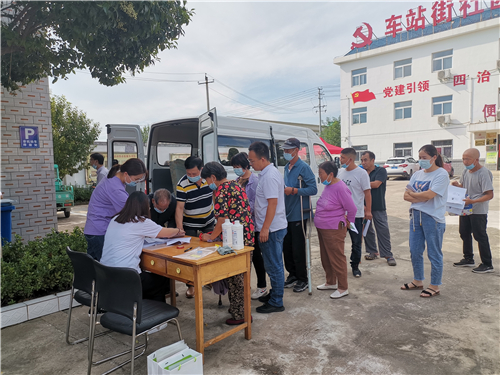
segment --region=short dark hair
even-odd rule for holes
[[[220,181],[227,177],[227,173],[223,166],[220,163],[216,162],[210,162],[206,164],[205,165],[201,172],[201,177],[204,179],[213,175],[214,175],[217,181]]]
[[[158,203],[161,201],[165,200],[169,202],[171,201],[171,192],[166,189],[162,188],[155,191],[153,197],[153,198],[157,204]]]
[[[353,156],[355,159],[356,155],[356,150],[353,148],[344,148],[341,152],[341,154],[346,155]]]
[[[333,161],[326,161],[322,163],[321,163],[318,168],[323,170],[324,172],[328,174],[333,173],[334,177],[337,177],[338,172],[338,168]]]
[[[203,162],[201,158],[193,156],[191,156],[187,158],[184,163],[186,169],[192,169],[196,167],[199,169],[197,170],[201,170],[203,166]]]
[[[251,166],[250,165],[248,161],[248,154],[244,152],[240,152],[232,157],[230,161],[230,162],[233,167],[235,166],[239,166],[243,168],[243,169],[247,169]]]
[[[419,149],[419,153],[421,151],[423,151],[429,155],[431,157],[437,156],[435,164],[439,167],[443,167],[443,161],[441,156],[438,152],[435,146],[430,144],[428,144],[423,146]]]
[[[147,179],[147,170],[145,165],[143,161],[137,158],[128,159],[123,165],[117,164],[115,165],[109,170],[107,178],[111,178],[115,176],[118,171],[123,172],[127,172],[129,176],[134,176],[144,174],[146,174],[145,178]]]
[[[119,164],[119,161],[117,159],[113,159],[112,162],[113,167],[114,165]]]
[[[90,158],[97,161],[100,165],[103,165],[104,163],[104,156],[102,154],[98,153],[94,153],[90,155]]]
[[[146,218],[150,218],[150,214],[149,199],[147,195],[143,192],[139,191],[134,191],[128,198],[122,210],[118,214],[115,220],[117,223],[124,224],[130,222],[136,223],[139,222],[144,222]]]
[[[265,143],[258,141],[252,143],[249,147],[249,151],[253,151],[256,155],[256,156],[260,158],[265,158],[268,162],[269,160],[269,148]]]
[[[369,154],[368,155],[370,159],[371,160],[375,160],[375,154],[373,152],[369,151],[364,151],[362,154],[363,157],[365,154]]]

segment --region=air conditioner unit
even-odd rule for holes
[[[437,77],[440,81],[447,80],[451,78],[451,73],[450,69],[446,69],[437,72]]]
[[[497,60],[497,68],[500,72],[500,60]]]
[[[440,115],[442,116],[438,116],[438,124],[442,127],[446,126],[446,125],[450,124],[451,120],[450,115]]]

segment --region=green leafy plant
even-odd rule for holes
[[[74,190],[75,202],[82,203],[89,202],[94,189],[93,187],[89,185],[90,186],[74,186]]]
[[[16,236],[16,240],[3,246],[1,264],[2,269],[1,278],[2,289],[1,294],[1,305],[4,306],[47,295],[67,290],[71,288],[73,272],[71,263],[66,253],[66,247],[69,246],[73,251],[86,252],[87,244],[81,228],[77,227],[70,233],[53,231],[44,238],[23,244],[19,236]]]

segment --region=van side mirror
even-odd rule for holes
[[[339,167],[340,169],[340,159],[339,157],[335,157],[334,160],[334,162],[338,169]]]

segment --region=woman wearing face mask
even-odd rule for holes
[[[420,297],[428,298],[439,295],[443,268],[442,242],[445,229],[445,210],[449,181],[448,173],[443,168],[443,160],[433,145],[425,145],[419,151],[419,162],[421,170],[414,173],[404,193],[404,199],[412,203],[410,209],[410,228],[409,243],[414,276],[413,281],[402,286],[401,290],[422,290]],[[431,281],[429,287],[423,291],[424,270],[423,261],[423,254],[427,245],[427,256],[431,263]]]
[[[102,255],[102,251],[106,230],[112,217],[122,210],[128,197],[125,186],[135,186],[146,179],[147,171],[145,165],[140,159],[133,158],[128,160],[122,165],[116,165],[109,171],[108,178],[101,181],[92,194],[88,207],[87,218],[84,230],[84,234],[88,244],[87,253],[99,261]]]
[[[243,228],[244,246],[254,246],[254,223],[251,216],[250,205],[245,190],[234,181],[229,181],[224,167],[219,162],[208,162],[201,171],[201,177],[208,183],[210,188],[214,191],[214,213],[217,220],[216,226],[211,234],[206,233],[201,235],[201,240],[209,242],[215,241],[222,234],[222,225],[227,218],[232,222],[237,220],[242,224]],[[227,325],[238,325],[244,323],[243,273],[229,278],[228,277],[230,306],[229,311],[233,318],[225,320]]]
[[[316,288],[319,290],[335,290],[329,297],[336,299],[348,295],[347,268],[346,258],[344,254],[344,243],[348,227],[355,219],[357,209],[353,201],[351,192],[344,182],[337,177],[338,169],[336,165],[330,161],[322,163],[319,167],[319,176],[322,182],[325,187],[317,203],[314,222],[317,229],[320,246],[320,253],[322,265],[326,274],[326,282]]]
[[[258,182],[258,177],[250,171],[250,165],[248,161],[248,153],[242,152],[233,156],[230,161],[236,175],[238,176],[236,180],[240,186],[244,188],[249,201],[252,219],[255,223],[254,209],[256,190]],[[255,300],[268,294],[267,288],[266,275],[264,263],[258,241],[255,241],[252,260],[257,276],[257,289],[252,293],[251,298]],[[255,237],[257,237],[259,233],[255,233]]]

